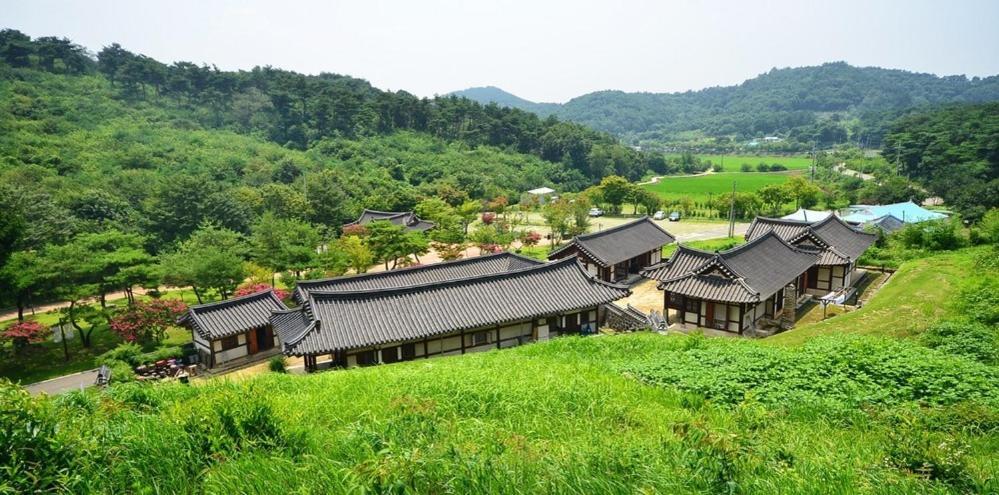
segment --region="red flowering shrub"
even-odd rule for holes
[[[526,246],[533,246],[537,245],[540,241],[542,236],[539,232],[535,231],[531,231],[526,233],[522,236],[521,242]]]
[[[353,236],[363,237],[369,233],[367,229],[364,225],[356,224],[351,225],[347,225],[342,228],[342,237]]]
[[[0,332],[0,341],[11,341],[15,352],[19,351],[29,345],[27,344],[44,342],[47,337],[51,334],[51,329],[39,323],[32,321],[23,321],[25,322],[15,323],[10,325]]]
[[[491,253],[495,254],[503,251],[503,247],[497,244],[487,243],[485,244],[480,244],[478,247],[482,253]]]
[[[238,287],[233,295],[236,297],[253,294],[272,289],[272,288],[269,284],[255,283],[247,283]],[[289,295],[288,291],[281,289],[274,289],[275,294],[282,300],[286,300]]]
[[[166,330],[169,326],[176,324],[176,320],[188,310],[185,303],[178,299],[155,299],[148,302],[138,302],[112,318],[110,328],[128,342],[149,343],[158,343],[164,338]]]
[[[493,212],[486,212],[481,215],[481,219],[482,221],[485,225],[489,225],[493,223],[497,215]]]

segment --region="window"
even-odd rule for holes
[[[377,364],[376,351],[370,350],[361,352],[356,355],[356,360],[358,365],[368,365]]]
[[[223,351],[235,348],[239,346],[238,334],[232,336],[226,337],[221,340],[221,347]]]
[[[485,331],[481,332],[478,332],[472,335],[472,346],[477,346],[481,345],[488,344],[488,333]]]
[[[696,299],[688,298],[684,300],[685,306],[685,310],[689,312],[699,313],[700,309],[700,300]]]

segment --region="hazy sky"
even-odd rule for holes
[[[94,51],[113,42],[165,62],[186,61],[213,63],[224,69],[249,69],[256,65],[269,65],[306,73],[333,72],[364,78],[383,89],[403,89],[423,97],[479,85],[494,85],[534,101],[563,101],[588,92],[605,89],[665,92],[735,84],[775,67],[811,65],[834,60],[940,74],[999,75],[999,0],[966,1],[801,1],[496,1],[484,2],[432,0],[392,1],[213,1],[207,0],[135,1],[96,1],[0,0],[0,26],[17,28],[32,36],[55,35],[68,37]]]

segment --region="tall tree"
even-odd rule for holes
[[[185,241],[181,243],[176,251],[161,256],[161,263],[165,282],[177,286],[192,286],[199,303],[204,302],[205,290],[215,290],[222,299],[226,299],[247,276],[247,269],[244,263],[247,250],[246,242],[241,234],[206,222]]]

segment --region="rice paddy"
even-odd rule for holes
[[[713,196],[731,192],[734,181],[737,192],[754,192],[767,185],[784,183],[793,172],[755,173],[725,172],[694,176],[664,177],[654,184],[647,184],[642,186],[656,193],[665,200],[671,200],[680,199],[685,197],[700,202],[708,200]]]

